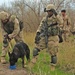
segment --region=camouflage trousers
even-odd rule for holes
[[[62,35],[64,41],[69,41],[70,31],[64,31],[64,33]]]
[[[9,49],[9,44],[11,42],[7,41],[7,43],[3,43],[3,45],[2,45],[2,53],[1,53],[1,57],[5,57]],[[22,41],[22,37],[21,37],[21,31],[20,34],[18,34],[16,37],[14,37],[14,39],[16,43]],[[4,38],[4,37],[3,37]],[[3,40],[4,40],[4,39]]]
[[[48,52],[49,52],[51,56],[53,56],[57,54],[58,50],[59,39],[58,36],[50,36],[48,39]],[[45,41],[45,37],[41,37],[40,42],[39,40],[39,44],[36,44],[36,48],[40,49],[41,50],[45,49],[46,47]]]

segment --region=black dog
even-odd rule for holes
[[[9,53],[9,58],[10,66],[16,65],[15,64],[18,60],[18,58],[21,58],[22,60],[22,66],[24,69],[24,57],[25,55],[28,61],[30,60],[30,50],[28,46],[28,45],[23,42],[20,42],[16,44],[13,49],[12,53],[9,52],[8,55]]]

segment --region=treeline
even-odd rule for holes
[[[72,21],[72,25],[74,25],[75,17],[74,18],[75,14],[75,8],[74,10],[75,6],[75,1],[73,0],[15,0],[12,2],[7,6],[5,3],[0,6],[0,10],[2,11],[3,10],[9,12],[9,13],[17,15],[18,18],[24,22],[24,29],[26,32],[30,32],[28,31],[32,32],[37,30],[38,25],[39,25],[41,20],[43,16],[45,16],[46,13],[44,13],[44,8],[45,8],[47,4],[52,3],[55,5],[57,13],[58,11],[58,14],[61,10],[62,9],[66,9],[68,14],[69,14]]]

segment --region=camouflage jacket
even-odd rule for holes
[[[63,20],[63,30],[69,31],[71,28],[71,21],[69,17],[68,16],[67,14],[66,16],[62,17],[64,16],[61,16]]]
[[[56,25],[60,28],[63,24],[63,21],[61,17],[58,15],[57,16],[53,15],[50,17],[49,16],[47,20],[48,28],[50,24],[52,24],[57,23],[59,25]],[[44,17],[41,22],[38,28],[37,32],[41,32],[42,28],[43,30],[44,24],[42,24],[46,21],[46,17]],[[55,26],[54,25],[54,27],[55,27]]]
[[[17,36],[18,35],[20,30],[19,23],[19,22],[15,15],[11,15],[10,19],[8,20],[11,21],[14,23],[14,29],[12,33],[8,35],[10,37],[8,38],[13,38]],[[3,36],[7,34],[9,34],[4,30],[3,26],[3,23],[1,23],[2,34]],[[11,26],[11,28],[12,28],[12,27]]]

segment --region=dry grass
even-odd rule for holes
[[[0,41],[1,43],[3,38],[2,37],[2,33],[0,31]]]
[[[29,46],[33,47],[34,45],[34,43],[35,33],[30,33],[26,32],[28,33],[24,32],[23,31],[22,37],[25,43],[26,42]],[[3,39],[2,37],[2,33],[0,31],[0,36],[1,38],[0,39],[1,44]],[[15,43],[14,39],[13,41],[12,39],[12,43]]]
[[[73,40],[73,36],[69,42],[64,42],[60,44],[59,45],[58,59],[58,67],[63,70],[66,71],[70,72],[75,73],[75,45],[74,47],[75,43]],[[29,46],[31,50],[31,56],[32,54],[32,50],[35,45],[34,44],[35,33],[23,33],[23,39]],[[0,42],[2,42],[2,38],[0,38]],[[0,35],[1,37],[1,33]],[[48,61],[49,61],[49,60],[48,59]]]
[[[33,47],[34,45],[34,43],[35,33],[23,33],[23,40],[29,45]]]
[[[58,57],[58,61],[60,68],[66,71],[70,72],[75,73],[75,46],[73,45],[75,45],[74,41],[70,40],[70,42],[64,42],[61,44],[60,44]]]

